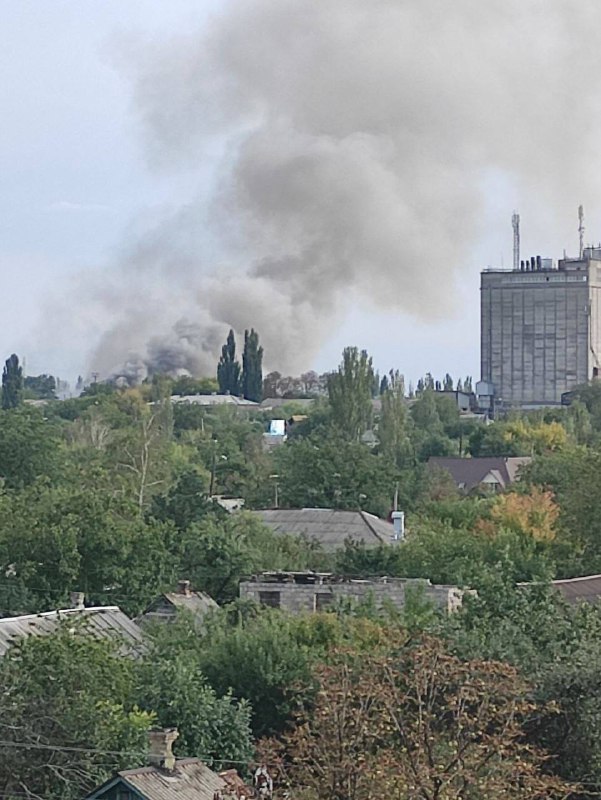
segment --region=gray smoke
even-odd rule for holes
[[[153,168],[198,172],[199,197],[159,224],[126,253],[111,291],[103,290],[110,323],[95,351],[91,366],[107,375],[129,358],[129,372],[149,370],[211,374],[227,330],[254,326],[260,333],[269,366],[287,372],[308,368],[318,347],[339,322],[347,304],[358,303],[432,317],[450,313],[454,290],[470,249],[482,232],[477,221],[494,176],[502,175],[517,197],[545,209],[544,224],[572,212],[584,196],[594,206],[599,162],[597,86],[601,53],[593,34],[601,25],[601,5],[595,0],[454,0],[232,0],[203,32],[138,46],[130,62],[135,104]]]

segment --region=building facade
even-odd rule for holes
[[[434,585],[425,579],[407,579],[382,577],[363,580],[346,579],[329,573],[297,572],[263,573],[240,583],[240,598],[253,600],[258,603],[297,614],[324,611],[338,600],[345,599],[357,602],[371,600],[378,608],[388,603],[401,610],[405,605],[409,594],[428,601],[441,610],[452,613],[462,606],[464,591],[455,586]]]
[[[481,379],[494,387],[495,402],[503,406],[529,406],[559,404],[563,393],[598,376],[601,365],[601,247],[583,249],[582,258],[563,258],[556,264],[550,259],[534,258],[521,262],[519,270],[486,269],[481,274]]]

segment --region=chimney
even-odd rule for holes
[[[149,765],[158,768],[171,772],[175,769],[176,760],[172,750],[173,744],[179,735],[177,728],[169,728],[165,729],[155,729],[149,731],[149,748],[148,761]]]
[[[394,510],[391,515],[394,533],[393,532],[392,542],[397,543],[404,540],[405,536],[405,515],[403,511]]]
[[[70,608],[77,609],[83,609],[84,607],[85,594],[82,592],[70,592]]]
[[[190,584],[190,580],[179,580],[177,587],[177,593],[184,596],[188,597],[191,595]]]

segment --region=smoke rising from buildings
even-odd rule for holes
[[[94,294],[95,315],[104,328],[90,362],[90,370],[142,376],[149,370],[211,374],[227,330],[253,326],[261,335],[269,367],[287,371],[307,369],[317,348],[338,324],[348,304],[355,302],[432,318],[452,313],[454,288],[480,231],[478,221],[491,174],[504,174],[519,198],[533,195],[559,217],[572,212],[582,197],[597,197],[596,93],[601,53],[591,32],[599,28],[601,8],[594,0],[574,4],[563,0],[369,0],[231,0],[204,31],[157,42],[137,43],[127,65],[149,163],[155,170],[198,173],[198,195],[129,246],[116,270]]]

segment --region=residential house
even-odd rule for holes
[[[0,618],[0,656],[4,656],[15,643],[30,636],[42,636],[55,633],[64,622],[72,623],[73,629],[84,635],[97,639],[108,639],[118,643],[122,652],[128,655],[134,655],[141,652],[144,647],[143,633],[136,623],[116,606],[88,607],[83,606],[84,597],[82,593],[72,593],[72,601],[75,607],[36,614]]]
[[[253,401],[232,395],[226,394],[212,394],[208,395],[173,395],[170,399],[173,404],[185,404],[198,405],[206,407],[220,406],[224,405],[233,406],[250,410],[255,409],[259,410],[259,404]]]
[[[427,469],[431,472],[442,469],[449,473],[459,490],[468,493],[478,488],[494,491],[500,491],[507,488],[519,478],[519,471],[521,467],[531,461],[531,457],[493,457],[471,458],[449,457],[430,457],[427,463]]]
[[[198,758],[176,759],[172,751],[172,746],[178,735],[177,729],[150,731],[150,749],[147,766],[117,772],[114,776],[95,789],[87,796],[85,800],[223,800],[228,797],[241,799],[253,797],[252,788],[246,786],[233,770],[217,773],[212,770]]]
[[[178,612],[182,610],[190,613],[199,627],[202,627],[205,616],[220,606],[208,595],[202,592],[192,590],[190,580],[180,580],[177,585],[177,590],[173,592],[167,592],[159,595],[135,621],[141,625],[153,621],[165,623],[170,623],[176,620]]]
[[[552,582],[553,587],[559,591],[565,601],[571,604],[577,604],[582,602],[593,603],[597,603],[601,598],[601,575],[596,574],[576,578],[556,580]]]
[[[394,540],[394,529],[392,524],[364,511],[350,511],[314,508],[290,509],[276,509],[253,511],[275,533],[304,537],[318,543],[326,550],[333,550],[344,546],[345,541],[360,542],[368,546],[390,543]]]
[[[438,608],[450,613],[461,607],[464,591],[455,586],[433,585],[429,580],[382,577],[362,580],[348,579],[328,573],[302,572],[264,572],[240,583],[240,599],[251,599],[260,604],[283,609],[292,613],[311,613],[324,610],[334,602],[343,598],[358,601],[372,599],[378,608],[388,603],[402,610],[410,593],[431,602]]]

